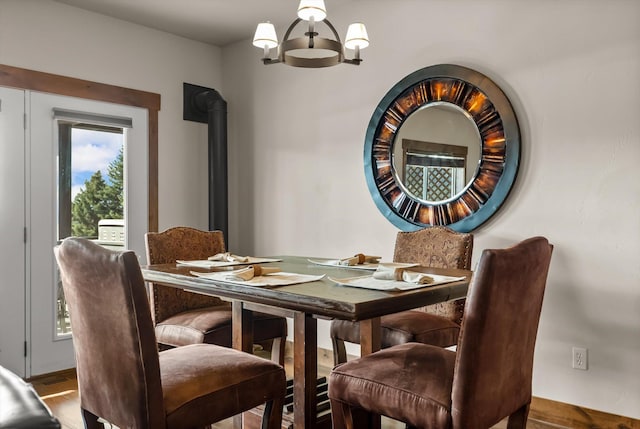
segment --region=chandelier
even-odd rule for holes
[[[274,25],[269,22],[259,23],[254,36],[253,45],[264,50],[264,54],[262,60],[265,65],[269,64],[282,63],[296,67],[315,68],[328,67],[343,63],[358,65],[362,62],[360,55],[360,50],[366,48],[369,44],[366,28],[363,23],[351,23],[347,30],[344,46],[341,42],[338,33],[326,17],[326,8],[323,0],[301,0],[297,12],[298,18],[290,25],[285,34],[283,40],[279,45]],[[290,38],[292,31],[302,21],[308,22],[308,28],[303,37]],[[323,24],[333,33],[333,39],[321,37],[315,30],[316,24]],[[352,59],[345,58],[345,48],[354,51],[354,55]],[[277,47],[277,58],[270,58],[270,50]]]

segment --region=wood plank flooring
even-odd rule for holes
[[[63,429],[84,429],[80,413],[77,381],[74,370],[70,370],[42,377],[37,377],[29,381],[60,421]],[[529,419],[527,427],[531,429],[566,429],[563,427]],[[404,424],[383,417],[382,429],[404,429]],[[212,426],[216,429],[232,429],[232,419],[227,419]],[[291,360],[287,359],[285,367],[289,377],[293,371]],[[319,366],[318,371],[320,375],[328,375],[330,368]],[[506,420],[497,425],[492,429],[506,429]],[[109,429],[109,424],[104,426]],[[117,429],[114,425],[113,429]]]

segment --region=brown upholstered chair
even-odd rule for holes
[[[215,344],[228,347],[232,346],[231,305],[216,297],[212,297],[158,284],[150,284],[150,297],[157,340],[162,349],[200,343]],[[201,260],[225,251],[224,237],[222,231],[204,231],[187,227],[174,227],[158,233],[152,232],[145,234],[147,260],[149,264],[173,263],[177,260]],[[287,323],[285,318],[264,313],[254,312],[254,343],[268,346],[271,350],[271,360],[284,365],[284,352],[287,334]]]
[[[415,309],[381,317],[381,346],[384,348],[408,342],[419,342],[444,347],[448,347],[457,344],[464,305],[464,298]],[[447,268],[470,269],[473,244],[473,235],[469,233],[459,233],[443,226],[435,226],[412,232],[399,232],[396,239],[394,255],[394,262],[418,263],[424,266],[439,268]],[[359,323],[345,320],[333,320],[331,324],[330,332],[333,345],[335,364],[347,361],[345,342],[359,343],[360,333]]]
[[[533,237],[507,249],[487,250],[483,252],[469,289],[457,352],[417,342],[394,346],[338,366],[330,374],[328,394],[331,402],[334,429],[367,427],[377,413],[404,422],[410,427],[437,429],[487,429],[509,416],[508,427],[512,429],[525,427],[532,395],[532,372],[535,343],[552,248],[544,237]]]
[[[55,250],[65,295],[69,306],[75,352],[82,415],[86,429],[102,428],[101,418],[121,428],[144,428],[187,429],[202,428],[220,420],[236,415],[261,404],[266,404],[263,418],[271,429],[280,429],[286,384],[284,368],[276,363],[241,351],[210,344],[196,344],[158,352],[146,289],[136,255],[131,251],[119,252],[108,250],[84,238],[68,238]]]

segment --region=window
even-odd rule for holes
[[[124,174],[124,161],[126,129],[122,126],[130,126],[130,122],[122,118],[104,118],[77,112],[54,110],[58,132],[57,231],[57,242],[69,236],[78,236],[91,239],[108,248],[121,249],[125,246]],[[56,331],[58,335],[70,334],[69,315],[61,283],[57,283]],[[113,123],[120,126],[104,125]]]

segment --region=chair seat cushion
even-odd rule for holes
[[[179,313],[164,320],[156,325],[155,330],[157,342],[175,347],[179,347],[184,345],[205,343],[231,347],[232,343],[232,314],[230,305],[200,308]],[[253,311],[254,323],[254,342],[259,342],[286,335],[286,319],[281,317]]]
[[[381,346],[385,348],[410,342],[417,342],[442,347],[447,347],[457,344],[460,328],[458,324],[444,317],[415,310],[410,310],[381,317]],[[349,342],[356,344],[360,342],[360,332],[359,323],[342,320],[334,320],[331,324],[331,336]]]
[[[209,422],[219,421],[264,403],[266,397],[276,397],[284,391],[286,384],[284,368],[269,360],[225,347],[208,344],[195,344],[159,352],[159,359],[163,396],[168,427],[179,429],[205,426]]]
[[[61,426],[59,422],[51,413],[48,407],[41,399],[33,388],[31,384],[26,383],[22,378],[0,365],[0,428],[25,429],[32,429],[36,428],[49,429],[59,429]]]
[[[435,428],[451,428],[451,407],[452,385],[456,353],[439,347],[416,343],[408,343],[382,350],[367,356],[339,365],[330,373],[328,395],[330,399],[366,409],[407,423],[411,426]]]

